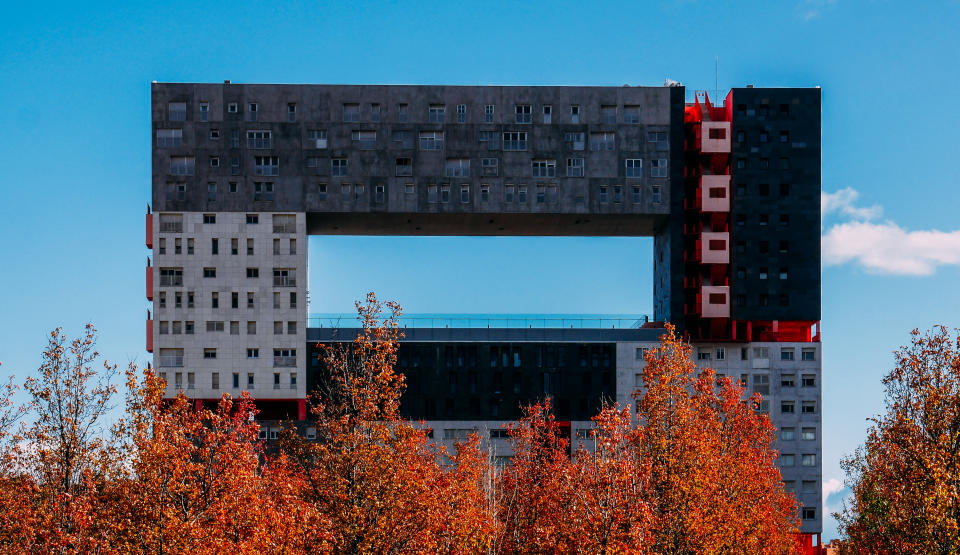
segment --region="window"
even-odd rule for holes
[[[273,183],[265,182],[254,182],[254,201],[273,201]]]
[[[753,391],[762,395],[769,395],[770,391],[769,374],[753,374]]]
[[[541,204],[545,203],[546,199],[546,188],[545,184],[536,184],[536,203]]]
[[[780,360],[786,361],[790,361],[794,360],[794,352],[795,352],[794,348],[781,348],[781,353]]]
[[[246,243],[246,247],[247,255],[250,256],[254,255],[254,239],[252,238],[247,238]]]
[[[470,160],[463,158],[448,158],[446,161],[446,166],[445,173],[447,177],[468,177],[470,174]]]
[[[327,131],[325,130],[309,130],[307,135],[308,141],[308,146],[318,149],[324,149],[328,148]]]
[[[206,359],[216,359],[216,349],[214,348],[205,348],[203,351],[203,358]]]
[[[166,239],[164,238],[159,238],[158,243],[158,255],[162,255],[166,254]]]
[[[779,271],[779,279],[784,280],[788,279],[788,268],[785,267],[781,267]]]
[[[219,308],[219,299],[218,292],[212,292],[211,295],[211,308],[215,309]]]
[[[624,123],[629,124],[640,124],[640,106],[636,105],[624,105]]]
[[[816,387],[816,376],[813,374],[804,374],[801,379],[802,379],[801,385],[804,387]]]
[[[186,121],[186,112],[187,108],[185,102],[170,102],[168,105],[168,121]]]
[[[182,129],[157,129],[157,147],[180,147],[182,143]]]
[[[250,225],[254,225],[258,224],[258,214],[247,214],[246,217],[246,224]]]
[[[519,124],[528,124],[532,122],[532,117],[531,106],[527,104],[519,104],[515,106],[515,122]]]
[[[256,335],[256,329],[257,325],[256,321],[249,321],[247,322],[246,333],[249,335]]]
[[[781,376],[781,388],[791,388],[795,387],[795,375],[791,374],[785,374]]]
[[[255,384],[255,377],[254,373],[247,373],[247,385],[249,388],[253,388]],[[248,358],[254,358],[258,358],[258,349],[254,349],[254,351],[257,351],[257,356],[251,357],[249,354],[252,349],[248,349]]]
[[[604,203],[608,202],[608,189],[606,186],[602,186],[600,187],[599,188],[599,202]]]
[[[657,150],[668,150],[669,146],[667,132],[663,131],[652,131],[647,134],[648,143],[655,146]]]
[[[484,123],[494,123],[495,105],[489,104],[484,106]]]
[[[644,360],[647,353],[649,349],[645,347],[637,347],[635,350],[635,356],[636,360]]]
[[[503,150],[508,151],[525,151],[527,148],[527,132],[503,132]]]
[[[440,201],[443,203],[448,203],[450,199],[450,185],[441,185],[440,190]]]
[[[258,176],[279,176],[279,156],[254,156],[254,174]]]
[[[667,159],[653,159],[650,161],[651,169],[651,177],[667,177],[667,166],[668,164]]]
[[[419,133],[419,146],[420,150],[442,150],[444,145],[444,133],[441,131],[423,131]]]
[[[603,123],[613,124],[617,123],[617,105],[602,105],[600,110],[601,112],[601,119]]]
[[[494,176],[494,177],[498,175],[498,158],[481,158],[482,175],[485,176]]]
[[[641,187],[632,187],[631,198],[631,202],[636,204],[641,202]]]
[[[816,414],[816,401],[802,401],[801,408],[801,414]]]
[[[544,105],[542,108],[543,118],[543,123],[548,124],[552,123],[552,106],[548,105]]]
[[[485,203],[489,201],[490,186],[486,184],[481,184],[480,193],[480,198],[481,202]]]
[[[438,186],[432,184],[427,186],[428,194],[428,203],[434,203],[438,202]]]
[[[801,361],[814,361],[816,356],[816,352],[815,348],[802,348],[801,353]]]
[[[200,121],[204,122],[209,121],[209,103],[204,102],[199,104],[200,114]]]
[[[408,195],[412,195],[415,194],[416,189],[415,188],[415,184],[413,183],[408,183],[404,184],[404,193]]]
[[[403,123],[408,121],[408,104],[404,103],[398,103],[397,106],[397,121]]]
[[[618,203],[622,203],[623,195],[622,186],[613,186],[613,202]]]
[[[247,354],[247,358],[252,359],[259,358],[259,349],[257,348],[249,348],[246,350]]]
[[[570,132],[568,133],[564,133],[564,140],[566,148],[573,150],[584,150],[585,146],[585,134],[581,132]]]
[[[568,158],[566,166],[566,175],[569,177],[584,177],[584,158]]]
[[[428,113],[429,117],[428,121],[432,123],[445,123],[445,105],[439,104],[433,104],[429,106]]]
[[[344,103],[343,106],[343,122],[358,122],[360,118],[360,108],[359,104],[353,103]]]
[[[274,363],[274,367],[296,367],[296,349],[273,349]]]
[[[331,161],[331,176],[348,176],[348,160],[344,158],[332,158]]]
[[[296,214],[274,214],[272,217],[272,229],[273,233],[296,233]]]
[[[795,413],[795,401],[781,401],[781,413],[790,414]]]
[[[385,185],[375,185],[375,203],[381,203],[385,202]]]
[[[801,465],[804,466],[816,466],[817,462],[817,458],[816,454],[802,454]]]
[[[581,123],[580,110],[580,105],[570,105],[570,122],[576,124]]]
[[[227,112],[233,114],[238,113],[239,109],[238,108],[238,103],[234,102],[232,102],[227,104]]]
[[[182,334],[182,322],[180,321],[173,321],[172,324],[172,333],[176,335],[178,335]],[[176,307],[176,308],[180,308],[180,304],[178,303]]]
[[[780,466],[787,467],[791,467],[795,466],[795,454],[780,454]]]
[[[803,507],[802,509],[801,516],[802,520],[816,520],[816,507]]]
[[[780,429],[780,439],[783,441],[791,441],[795,440],[795,427],[785,427]]]
[[[506,185],[504,191],[504,202],[514,202],[514,195],[515,189],[514,185]]]
[[[183,272],[181,267],[174,268],[160,268],[160,286],[183,286],[182,275]]]
[[[317,189],[318,193],[318,200],[323,201],[327,199],[327,183],[319,183]]]
[[[661,186],[652,186],[651,191],[652,203],[661,203]]]
[[[466,123],[466,104],[457,104],[457,123]]]
[[[287,334],[292,335],[296,335],[297,333],[297,322],[295,321],[288,321],[287,324]]]
[[[207,201],[216,201],[216,196],[217,186],[215,182],[209,182],[207,185]]]
[[[296,270],[291,268],[275,268],[273,271],[273,285],[281,287],[296,287]]]
[[[715,359],[718,360],[724,360],[725,358],[725,348],[721,347],[717,347],[715,351]]]
[[[518,185],[517,199],[519,203],[526,203],[527,199],[527,187],[524,185]]]
[[[213,372],[211,375],[211,388],[217,391],[220,387],[219,378],[219,372]]]
[[[158,326],[158,330],[160,335],[165,335],[169,333],[169,322],[167,321],[159,321]]]
[[[360,150],[372,150],[376,149],[376,131],[353,131],[351,137],[352,141],[357,145]]]
[[[193,372],[189,372],[187,373],[188,383],[188,389],[194,389],[195,387],[195,373]]]
[[[246,268],[246,274],[247,278],[258,278],[259,276],[259,269],[257,268]]]
[[[170,169],[169,173],[173,175],[193,175],[195,167],[195,157],[191,156],[172,156],[170,159]],[[182,200],[179,197],[178,200]]]
[[[206,332],[223,332],[225,328],[224,327],[224,321],[206,321]]]
[[[395,169],[396,167],[396,176],[413,176],[413,171],[412,158],[396,158]]]
[[[590,133],[590,151],[611,151],[615,149],[615,134],[611,132],[605,132],[601,133]]]
[[[460,192],[460,197],[461,203],[470,203],[470,189],[469,185],[461,185]]]
[[[711,358],[711,352],[707,349],[699,349],[697,353],[697,359],[702,361],[705,360],[710,360]]]
[[[556,177],[556,161],[551,159],[541,159],[537,160],[533,160],[531,166],[532,177]]]
[[[257,103],[248,103],[247,116],[247,121],[253,122],[257,121],[258,109],[259,107]]]
[[[296,122],[296,103],[287,103],[287,122]]]
[[[638,178],[642,177],[642,159],[625,159],[626,177],[631,178]]]
[[[788,143],[789,141],[789,131],[781,131],[779,135],[780,142],[783,143]]]
[[[816,428],[812,427],[803,427],[801,434],[801,439],[807,441],[812,441],[816,440]]]

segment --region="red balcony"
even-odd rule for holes
[[[147,261],[147,265],[145,271],[146,290],[146,294],[147,300],[152,301],[153,299],[153,268],[150,260],[148,257]]]
[[[152,317],[150,311],[147,312],[146,329],[146,351],[152,353],[153,351],[153,322]]]
[[[149,206],[148,204],[147,211],[145,218],[145,224],[146,234],[145,241],[146,247],[152,249],[153,223],[153,217]]]

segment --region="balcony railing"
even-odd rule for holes
[[[290,356],[281,356],[277,357],[274,357],[273,367],[296,367],[296,357]]]
[[[411,314],[401,316],[398,320],[399,328],[487,328],[538,329],[637,329],[653,320],[649,315],[639,314],[622,314],[618,315],[600,314]],[[354,328],[360,326],[355,314],[341,313],[322,313],[308,316],[308,327],[331,328]]]
[[[164,367],[183,367],[183,363],[184,357],[181,355],[160,355],[158,358],[158,362],[159,366]]]
[[[278,287],[296,287],[296,278],[291,276],[274,276],[273,281],[273,286]]]

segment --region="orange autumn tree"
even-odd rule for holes
[[[399,406],[404,377],[394,371],[399,333],[396,320],[401,310],[394,302],[382,303],[371,293],[364,304],[357,304],[363,331],[347,346],[327,346],[324,350],[322,388],[312,399],[316,441],[308,441],[292,432],[285,433],[280,456],[272,465],[277,477],[295,477],[297,506],[303,518],[314,525],[299,529],[298,545],[302,551],[392,553],[485,552],[491,538],[484,486],[485,462],[476,440],[463,445],[444,463],[444,453],[429,442],[425,431],[400,417]],[[390,314],[381,320],[383,309]]]
[[[924,334],[914,329],[911,334],[911,344],[894,352],[896,365],[884,379],[886,412],[872,419],[865,443],[842,462],[852,494],[841,513],[836,515],[846,536],[845,551],[852,553],[888,554],[899,553],[960,553],[960,333],[954,336],[942,325]]]
[[[691,347],[676,337],[673,326],[668,325],[659,347],[647,353],[643,379],[644,387],[635,393],[637,401],[637,428],[632,439],[638,458],[649,473],[648,482],[637,502],[650,512],[652,521],[650,550],[659,553],[787,553],[796,549],[797,507],[794,498],[784,490],[773,447],[775,433],[768,416],[755,411],[759,399],[757,395],[744,403],[742,388],[727,378],[717,379],[712,369],[698,370],[691,356]]]
[[[126,417],[117,427],[123,440],[123,448],[128,457],[125,475],[114,480],[107,494],[108,502],[101,507],[104,520],[110,523],[111,547],[126,553],[271,553],[270,530],[276,516],[260,478],[260,448],[254,407],[246,393],[236,400],[225,394],[215,409],[199,408],[181,394],[171,401],[164,401],[165,382],[147,370],[139,380],[137,369],[132,367],[127,373],[128,391]]]

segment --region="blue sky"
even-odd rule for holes
[[[960,242],[958,161],[960,16],[960,3],[829,0],[729,1],[668,0],[591,5],[565,2],[483,3],[306,2],[297,4],[215,2],[10,4],[0,42],[0,153],[4,170],[0,190],[0,373],[25,375],[37,367],[46,331],[60,324],[74,334],[89,320],[101,329],[101,351],[112,360],[145,362],[143,216],[149,197],[149,85],[151,81],[584,85],[659,85],[671,77],[694,89],[714,89],[714,56],[720,56],[719,89],[740,86],[823,86],[823,190],[828,193],[824,226],[823,312],[824,362],[824,482],[829,487],[842,477],[837,461],[862,439],[867,417],[882,409],[880,378],[890,367],[892,349],[908,340],[909,329],[941,323],[960,327]],[[411,312],[649,313],[650,309],[651,241],[642,239],[450,238],[326,238],[311,240],[311,288],[314,312],[346,311],[368,288],[399,301]]]

